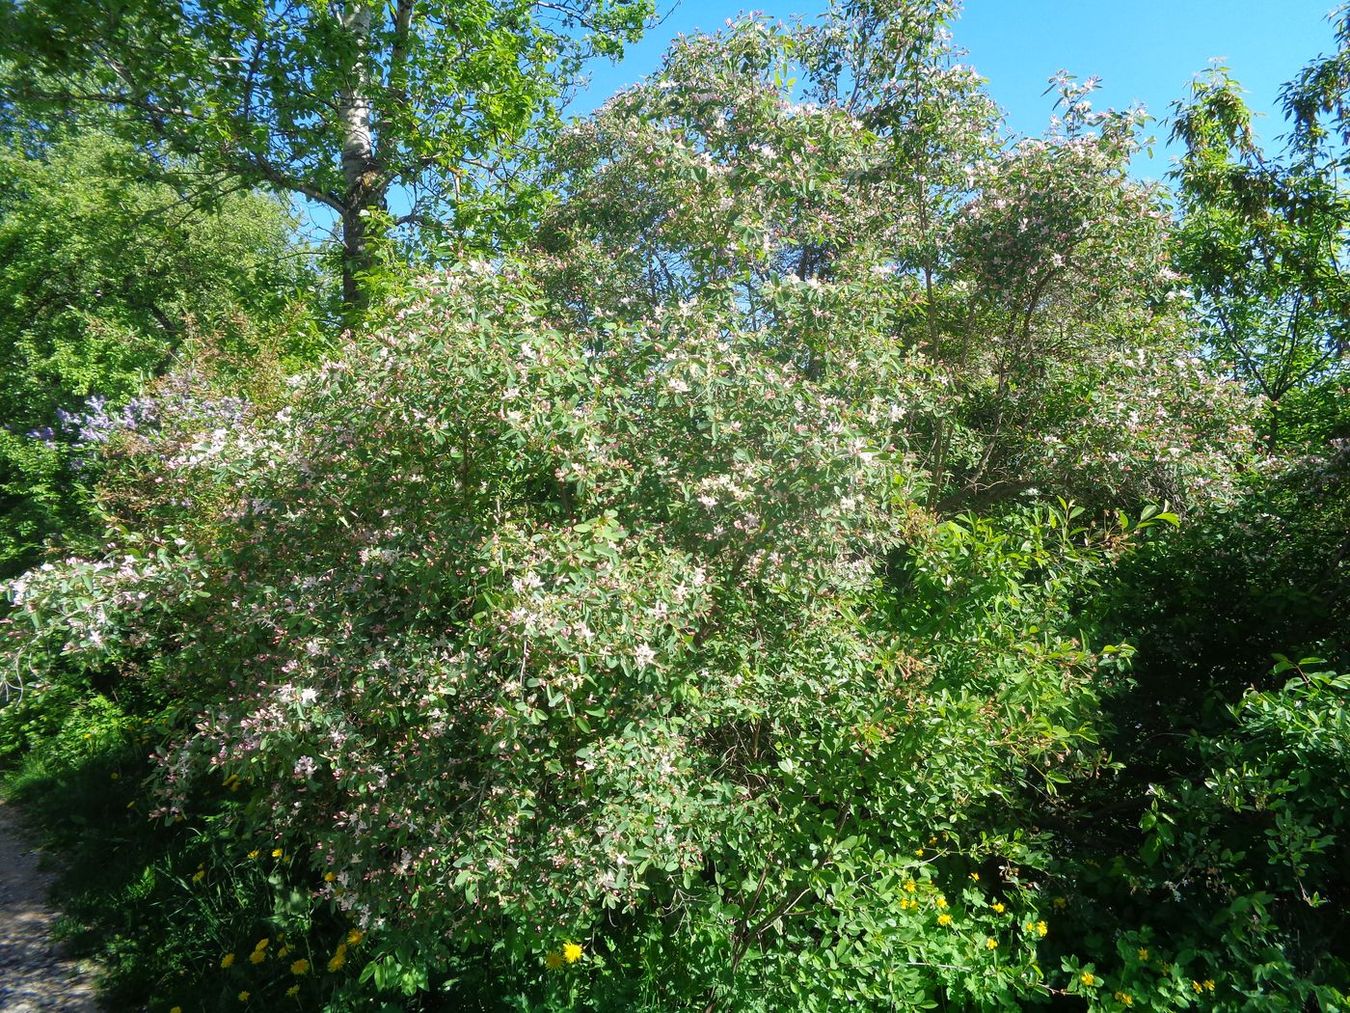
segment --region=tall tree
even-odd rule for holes
[[[1265,440],[1272,449],[1282,440],[1288,396],[1335,378],[1350,344],[1350,277],[1346,276],[1347,228],[1350,224],[1350,197],[1340,176],[1347,152],[1340,136],[1346,125],[1328,133],[1318,115],[1335,111],[1346,97],[1337,97],[1325,71],[1337,58],[1312,64],[1285,92],[1287,110],[1295,126],[1292,141],[1284,152],[1264,151],[1252,131],[1251,112],[1226,68],[1216,67],[1196,81],[1188,98],[1175,104],[1172,136],[1187,146],[1174,175],[1182,217],[1173,254],[1176,265],[1189,279],[1199,310],[1211,329],[1211,343],[1220,356],[1233,363],[1234,373],[1267,404]]]
[[[348,307],[362,302],[360,273],[371,264],[372,242],[387,225],[407,225],[417,233],[446,222],[471,234],[491,232],[484,219],[514,187],[522,139],[557,115],[557,100],[589,54],[617,54],[625,40],[634,40],[653,10],[650,0],[178,0],[0,0],[0,66],[10,66],[2,97],[51,109],[115,108],[128,135],[155,151],[187,157],[207,169],[306,198],[330,209],[341,229],[343,296]]]

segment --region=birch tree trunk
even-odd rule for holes
[[[349,76],[350,84],[341,94],[339,109],[343,131],[341,165],[345,187],[341,224],[343,245],[342,274],[343,303],[349,310],[363,305],[364,299],[358,274],[371,266],[369,243],[371,223],[365,213],[383,207],[384,188],[375,159],[370,88],[372,29],[372,8],[369,0],[349,0],[341,23],[352,36],[354,59]]]

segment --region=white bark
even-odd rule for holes
[[[349,6],[342,19],[344,27],[351,33],[357,47],[357,58],[353,67],[349,86],[340,96],[340,109],[343,125],[342,171],[349,193],[365,185],[364,178],[373,160],[373,138],[371,126],[371,102],[369,94],[369,50],[371,41],[372,15],[368,0],[349,0]]]
[[[361,214],[379,201],[376,182],[371,121],[372,113],[370,94],[370,58],[372,19],[371,0],[347,0],[348,5],[341,18],[344,27],[351,35],[357,54],[349,71],[348,84],[338,99],[343,133],[341,165],[345,186],[343,198],[343,298],[348,308],[360,305],[361,295],[356,273],[368,266],[367,223]]]

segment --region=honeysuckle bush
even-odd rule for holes
[[[186,440],[193,451],[159,455],[167,498],[211,517],[191,527],[147,510],[107,560],[68,560],[11,584],[6,663],[34,698],[77,676],[139,685],[172,713],[149,784],[155,817],[174,829],[217,820],[224,797],[243,850],[280,848],[308,872],[307,895],[368,935],[361,976],[371,988],[502,997],[518,1007],[828,1009],[843,1001],[908,1005],[941,995],[970,1005],[1012,1008],[1061,986],[1036,961],[1052,913],[1040,891],[1033,826],[990,817],[1023,791],[1044,791],[1101,760],[1093,724],[1099,656],[1067,632],[1074,591],[1129,539],[1128,529],[1079,529],[1069,509],[940,523],[919,505],[927,490],[898,424],[916,365],[866,314],[834,316],[829,369],[801,365],[778,332],[751,326],[734,293],[715,289],[644,321],[583,326],[544,295],[526,266],[479,266],[421,280],[384,327],[297,384],[272,415]],[[582,946],[583,959],[551,969],[566,943]],[[814,300],[812,288],[789,285],[784,299]]]

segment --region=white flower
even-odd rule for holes
[[[656,657],[656,653],[651,647],[644,643],[639,645],[634,653],[634,658],[640,668],[645,668],[654,662]]]
[[[518,594],[524,594],[543,587],[543,580],[537,573],[531,570],[512,578],[513,590]]]

